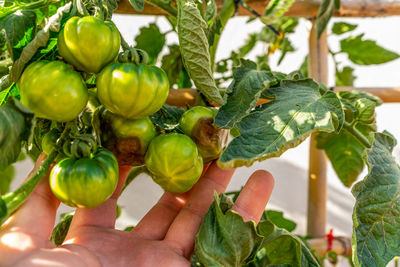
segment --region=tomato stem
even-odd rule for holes
[[[32,192],[41,179],[43,178],[49,169],[52,163],[56,157],[57,153],[56,151],[52,151],[39,167],[29,180],[22,184],[18,189],[11,193],[7,194],[2,198],[6,205],[7,209],[6,216],[0,219],[0,225],[3,224],[6,219],[10,216],[24,203],[27,198]]]

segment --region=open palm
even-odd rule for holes
[[[49,241],[52,231],[59,202],[52,193],[48,184],[48,179],[44,178],[24,204],[0,229],[0,252],[1,266],[101,266],[190,266],[189,258],[194,248],[194,239],[202,220],[213,200],[213,191],[224,192],[235,170],[220,170],[216,164],[212,164],[192,190],[184,194],[174,194],[166,192],[157,203],[146,215],[132,231],[128,232],[121,231],[114,228],[115,223],[117,199],[130,169],[129,167],[120,167],[119,184],[113,196],[99,207],[92,209],[77,209],[64,243],[57,248]],[[272,191],[273,179],[267,171],[256,171],[250,178],[237,199],[233,209],[243,216],[244,220],[259,221]]]

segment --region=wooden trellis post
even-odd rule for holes
[[[316,149],[315,134],[312,134],[310,141],[309,169],[308,180],[308,205],[307,228],[307,233],[314,237],[322,237],[325,235],[326,217],[327,184],[326,169],[326,161],[324,151]],[[313,19],[309,37],[309,51],[308,64],[309,76],[315,80],[322,83],[327,84],[328,80],[328,53],[327,34],[325,30],[319,39],[317,38],[316,23]]]

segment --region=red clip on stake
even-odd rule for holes
[[[335,238],[333,234],[333,229],[330,229],[329,233],[325,235],[326,239],[327,239],[328,245],[327,251],[331,251],[332,250],[333,242],[333,241]]]

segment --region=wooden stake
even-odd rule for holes
[[[400,15],[400,1],[392,0],[342,0],[340,9],[334,12],[334,16],[341,17],[370,17],[389,16]],[[317,16],[320,3],[319,1],[302,0],[296,1],[285,15],[286,16],[311,18]],[[154,15],[165,15],[166,13],[162,10],[150,4],[146,3],[142,12],[137,12],[130,4],[128,0],[121,0],[115,13],[131,14]],[[245,2],[260,14],[263,14],[269,0],[250,0]],[[253,16],[250,12],[239,6],[238,15],[243,16]],[[220,9],[223,3],[223,0],[216,0],[217,8]]]
[[[315,134],[312,134],[310,140],[309,170],[308,209],[307,233],[314,237],[322,237],[325,235],[326,215],[327,186],[326,167],[326,158],[323,150],[318,150],[316,147]],[[327,84],[328,80],[328,52],[327,37],[326,30],[321,36],[319,40],[317,37],[316,25],[315,20],[313,20],[309,38],[309,58],[308,65],[310,77],[321,83]]]

